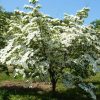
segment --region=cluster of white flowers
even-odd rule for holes
[[[27,9],[33,9],[33,6],[25,5],[24,4],[24,8]]]
[[[15,74],[14,77],[17,77],[19,74],[23,76],[24,79],[26,76],[24,72],[24,69],[20,69],[16,68],[15,70]]]
[[[5,48],[0,50],[0,62],[5,63],[6,58],[9,57],[11,53],[7,53],[12,49],[13,45],[14,39],[10,40],[9,40],[8,44]]]
[[[80,83],[82,84],[78,84],[79,87],[88,93],[89,93],[90,96],[91,94],[91,99],[96,100],[96,96],[93,91],[94,87],[95,88],[93,84],[91,83],[88,84],[88,85],[84,83]]]

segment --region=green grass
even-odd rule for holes
[[[12,74],[7,75],[7,74],[2,72],[1,74],[0,72],[0,82],[5,81],[9,80],[7,81],[13,81],[17,82],[18,81],[23,81],[27,79],[23,79],[23,78],[19,76],[15,78],[14,79],[14,74],[10,73]]]
[[[72,89],[67,88],[65,87],[60,83],[57,84],[57,92],[54,94],[53,95],[51,91],[47,91],[46,89],[46,91],[39,88],[32,88],[34,89],[29,88],[25,88],[21,87],[24,85],[24,80],[21,79],[23,78],[18,77],[20,78],[14,79],[12,74],[10,77],[3,73],[1,74],[0,75],[0,80],[2,84],[7,80],[12,81],[10,82],[15,82],[17,85],[17,82],[20,82],[21,83],[20,86],[4,87],[0,87],[0,100],[89,100],[89,98],[85,98],[87,97],[85,95],[81,93],[81,91],[76,88]],[[93,82],[95,84],[96,88],[96,90],[97,100],[100,100],[100,73],[97,73],[96,76],[91,77],[84,81],[89,82]]]
[[[26,89],[27,90],[19,90],[21,91],[18,90],[14,91],[16,90],[9,91],[5,90],[1,90],[1,95],[0,93],[1,97],[1,100],[90,100],[88,99],[83,95],[82,95],[76,91],[78,90],[76,89],[70,89],[65,92],[66,91],[62,92],[64,91],[60,92],[62,91],[58,92],[54,93],[56,94],[51,94],[53,93],[49,91],[47,92],[40,90],[34,90],[28,89],[30,90]]]
[[[95,76],[89,77],[91,78],[86,79],[87,82],[100,83],[100,72],[98,72]]]

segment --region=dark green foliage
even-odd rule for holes
[[[95,29],[100,29],[100,20],[98,19],[90,23],[93,25]]]
[[[7,31],[9,27],[9,25],[7,19],[10,19],[12,14],[13,13],[4,11],[2,7],[0,7],[0,33],[3,32],[7,32]]]
[[[6,44],[6,40],[5,35],[7,32],[9,28],[9,24],[8,21],[9,23],[8,19],[10,19],[13,14],[13,13],[5,11],[0,5],[0,49],[3,48]]]

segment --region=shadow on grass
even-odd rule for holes
[[[2,86],[1,88],[0,86],[0,95],[2,95],[2,100],[11,100],[8,98],[12,95],[14,96],[18,95],[24,97],[27,95],[29,97],[25,100],[92,100],[88,98],[83,94],[81,93],[80,92],[78,89],[69,89],[65,91],[61,91],[53,93],[50,91],[45,91],[37,87],[38,88],[26,88],[22,86],[9,86],[11,87],[6,86]],[[34,96],[35,96],[35,99],[29,99],[30,95],[31,97]],[[100,100],[100,94],[97,95],[98,100]],[[18,100],[24,100],[22,99],[15,99]]]
[[[97,85],[95,86],[97,86],[96,89],[97,99],[100,100],[100,82],[95,84]]]

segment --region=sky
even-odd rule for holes
[[[85,20],[85,24],[88,24],[93,21],[97,19],[100,19],[100,0],[39,0],[40,5],[42,6],[41,11],[42,12],[51,16],[51,17],[58,18],[62,19],[64,17],[64,13],[67,13],[73,15],[78,11],[82,9],[84,7],[89,7],[90,9],[89,15],[87,19]],[[4,7],[3,8],[7,11],[14,11],[16,8],[20,8],[18,9],[23,10],[23,6],[26,4],[28,4],[28,0],[0,0],[0,5]]]

